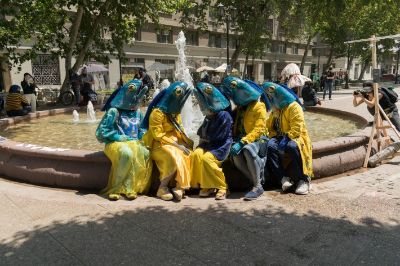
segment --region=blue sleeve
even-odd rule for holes
[[[222,111],[218,113],[218,115],[217,119],[215,123],[217,126],[213,129],[214,133],[211,137],[212,141],[219,142],[227,140],[231,135],[232,124],[233,122],[231,115],[227,112],[226,111]]]
[[[120,133],[117,128],[116,125],[118,119],[119,113],[117,109],[115,108],[110,108],[103,117],[96,130],[96,137],[100,143],[101,142],[108,143],[116,141],[122,141],[126,140],[126,136],[121,134]]]

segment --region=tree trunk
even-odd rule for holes
[[[65,60],[65,69],[66,75],[62,85],[61,90],[62,91],[66,90],[68,88],[69,78],[69,70],[71,69],[73,52],[75,47],[78,34],[84,11],[84,9],[82,5],[81,4],[78,8],[76,15],[70,30],[69,37],[68,49]]]
[[[362,81],[364,74],[367,68],[368,66],[369,68],[370,59],[368,58],[369,59],[365,60],[363,67],[360,74],[358,78],[358,81]]]
[[[303,73],[304,68],[306,59],[308,54],[308,52],[312,38],[316,35],[313,34],[310,34],[307,40],[307,45],[306,43],[305,51],[304,51],[301,63],[300,68],[301,73]]]
[[[350,67],[351,69],[352,62],[354,58],[354,56],[352,55],[350,56],[349,54],[349,58],[346,70],[346,77],[345,75],[346,79],[345,77],[346,80],[345,85],[345,89],[348,89],[349,87],[348,85],[349,81]]]
[[[238,58],[240,54],[240,50],[241,48],[240,43],[238,46],[237,44],[234,52],[235,53],[233,53],[231,58],[230,60],[230,64],[232,68],[234,67],[237,62]]]
[[[252,71],[250,79],[254,81],[255,79],[255,72],[256,74],[255,67],[255,57],[253,54],[252,59]]]
[[[334,48],[333,50],[333,44],[331,44],[330,49],[330,50],[327,62],[326,67],[329,68],[332,62]],[[322,70],[324,71],[327,69]]]
[[[244,68],[242,76],[242,79],[245,79],[247,72],[248,57],[248,55],[246,55],[245,59]]]

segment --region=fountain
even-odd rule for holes
[[[91,101],[88,101],[87,108],[87,122],[92,123],[96,122],[97,121],[96,117],[96,113],[95,113],[93,105]]]
[[[204,118],[200,109],[198,105],[194,104],[193,97],[189,97],[184,106],[181,113],[182,117],[182,122],[186,132],[192,138],[196,134],[198,126]],[[183,81],[187,83],[189,87],[194,88],[193,80],[190,74],[189,70],[186,65],[186,54],[185,56],[186,40],[183,31],[181,31],[178,36],[178,38],[175,42],[176,46],[178,50],[178,66],[176,72],[176,80]]]
[[[77,121],[78,123],[80,119],[79,118],[79,114],[77,110],[74,110],[73,113],[73,122],[77,123]]]

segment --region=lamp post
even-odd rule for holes
[[[230,67],[229,64],[230,59],[229,54],[229,33],[230,25],[229,12],[228,8],[224,8],[226,7],[221,3],[219,3],[218,6],[220,14],[220,16],[225,18],[226,28],[226,33],[227,47],[226,52],[227,50],[227,56],[226,60],[227,64],[227,74]]]

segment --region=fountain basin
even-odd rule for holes
[[[0,141],[0,175],[14,179],[35,184],[78,189],[99,189],[106,186],[111,164],[102,151],[92,151],[57,148],[49,148],[37,145],[22,143],[3,138]],[[366,128],[351,135],[313,143],[313,163],[315,178],[330,176],[361,167],[366,153],[366,146],[368,139],[369,130]],[[65,108],[53,110],[42,111],[22,117],[0,119],[0,131],[7,127],[23,121],[27,121],[53,115],[71,112],[75,108]],[[338,110],[317,107],[308,109],[308,111],[329,114],[352,120],[364,125],[368,122],[358,115]],[[226,173],[228,179],[241,175],[236,171],[231,171],[229,166]],[[153,171],[155,176],[159,172]]]

